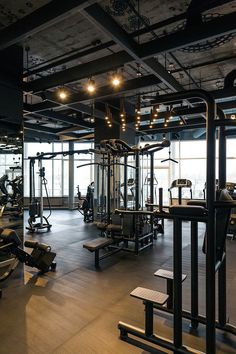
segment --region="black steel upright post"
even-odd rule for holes
[[[124,157],[124,208],[126,211],[127,207],[127,176],[128,178],[127,173],[127,165],[128,159],[126,154]]]
[[[207,128],[206,132],[207,140],[207,167],[206,190],[206,197],[208,213],[207,228],[207,235],[206,237],[207,241],[206,264],[206,354],[216,354],[215,322],[215,291],[216,287],[215,276],[216,248],[215,221],[215,210],[214,206],[215,194],[215,127],[214,123],[216,112],[216,108],[214,100],[209,94],[206,100],[207,106]]]
[[[139,152],[137,151],[135,155],[135,168],[136,166],[135,174],[135,210],[139,210],[140,205],[139,200],[139,196],[140,178],[140,167]],[[137,219],[139,216],[134,215],[135,221],[135,253],[138,254],[139,248],[139,223]]]
[[[35,164],[35,160],[34,159],[30,159],[29,168],[29,170],[30,182],[29,187],[30,203],[32,203],[35,196],[35,185],[34,181],[35,175],[34,176],[35,171],[34,168]]]
[[[173,238],[174,236],[173,245],[174,245],[173,250],[173,263],[174,271],[173,269],[174,275],[173,283],[174,291],[174,296],[173,298],[174,308],[173,312],[174,316],[174,331],[173,336],[174,340],[174,344],[176,348],[180,348],[182,345],[182,220],[176,217],[174,219],[174,227]]]
[[[191,326],[193,329],[197,328],[199,322],[195,319],[198,317],[198,224],[196,221],[192,221],[191,224],[191,315],[193,319],[191,321]]]
[[[224,257],[218,272],[218,317],[219,323],[223,326],[225,325],[227,321],[226,310],[226,297],[227,299],[226,290],[226,257]],[[219,189],[224,189],[226,186],[226,160],[227,156],[226,147],[226,141],[225,128],[226,127],[223,126],[219,127]]]
[[[150,203],[153,204],[154,202],[154,153],[150,153]],[[153,242],[153,215],[150,216],[151,227],[152,239],[151,241]],[[153,211],[153,207],[152,204],[150,210]]]
[[[182,203],[182,187],[179,186],[178,189],[178,204],[181,205]]]
[[[140,167],[139,152],[137,151],[135,155],[135,168],[136,166],[135,173],[135,210],[139,210],[140,204],[139,196],[140,184]]]
[[[107,221],[109,225],[111,221],[111,179],[111,158],[109,153],[108,152],[107,159]]]

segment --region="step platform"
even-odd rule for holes
[[[166,294],[153,290],[141,287],[136,287],[130,294],[131,296],[137,298],[141,300],[150,302],[154,304],[163,305],[167,302],[169,296]]]
[[[154,277],[155,276],[169,280],[173,280],[174,279],[174,275],[173,271],[171,271],[163,269],[159,269],[154,273]],[[187,275],[183,274],[182,275],[182,283],[187,277]]]

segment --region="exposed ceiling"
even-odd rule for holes
[[[119,113],[119,97],[125,97],[128,121],[132,121],[138,94],[143,98],[141,102],[143,107],[150,106],[152,96],[178,91],[199,88],[213,92],[217,99],[225,100],[230,97],[226,112],[231,114],[235,112],[236,91],[233,87],[226,92],[223,88],[225,76],[235,68],[236,60],[236,1],[222,0],[169,0],[165,1],[157,0],[144,1],[130,0],[77,1],[73,0],[61,1],[57,0],[17,1],[2,0],[0,6],[0,48],[5,48],[13,44],[20,44],[24,47],[25,137],[30,141],[78,140],[93,139],[94,119],[103,124],[105,103],[109,103],[115,115]],[[124,82],[119,91],[112,89],[108,82],[109,76],[116,69],[121,70]],[[146,134],[159,132],[158,123],[150,133],[148,116],[144,114],[142,126],[139,133]],[[85,91],[85,84],[91,76],[96,81],[97,89],[93,97]],[[184,115],[186,119],[201,119],[202,112],[193,115],[190,111],[200,104],[187,102],[185,108],[189,108],[189,114]],[[62,86],[66,87],[69,93],[68,101],[62,103],[57,95],[57,89]],[[143,76],[136,76],[139,69]]]

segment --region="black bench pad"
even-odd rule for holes
[[[114,224],[110,224],[108,225],[107,226],[107,231],[113,231],[118,232],[122,231],[122,226],[120,225]]]
[[[197,200],[189,200],[187,203],[187,205],[196,206],[201,206],[205,208],[206,208],[206,200],[199,200],[195,199]]]
[[[171,206],[169,209],[170,214],[174,215],[178,215],[189,216],[189,217],[193,216],[204,216],[207,214],[207,210],[204,207],[195,205],[192,206],[188,205],[179,205],[175,206]]]
[[[101,237],[102,238],[97,238],[93,240],[86,242],[88,243],[83,244],[83,248],[85,248],[92,252],[105,247],[110,245],[115,242],[111,239],[109,239]]]
[[[163,293],[153,290],[145,288],[140,287],[136,287],[130,294],[131,296],[142,300],[151,302],[155,304],[164,305],[168,299],[169,296]]]

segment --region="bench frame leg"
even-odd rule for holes
[[[99,268],[99,249],[95,250],[95,267],[98,268]]]
[[[167,293],[169,296],[168,300],[167,301],[167,308],[169,309],[173,309],[173,280],[171,279],[167,279]]]
[[[152,336],[153,334],[153,303],[152,303],[148,301],[145,304],[145,335],[148,336]]]

